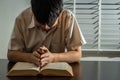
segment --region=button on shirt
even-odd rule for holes
[[[73,15],[71,11],[64,9],[63,9],[58,17],[55,25],[47,32],[39,28],[34,25],[34,16],[32,12],[31,8],[28,8],[22,12],[16,19],[15,21],[15,25],[12,33],[9,45],[9,50],[17,50],[31,53],[36,50],[40,47],[44,45],[45,46],[52,52],[57,52],[57,53],[61,52],[65,52],[65,50],[69,51],[74,50],[83,44],[87,43],[86,42],[82,34],[79,26],[74,15]]]

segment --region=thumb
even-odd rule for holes
[[[41,52],[44,53],[49,52],[49,51],[45,46],[41,46],[43,47],[40,47]]]

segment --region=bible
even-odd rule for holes
[[[64,62],[62,62],[50,63],[41,68],[32,63],[24,62],[17,62],[10,70],[7,74],[7,76],[36,76],[40,75],[45,76],[73,76],[73,73],[72,68],[68,63]]]

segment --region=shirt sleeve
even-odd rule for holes
[[[65,32],[65,38],[66,46],[68,51],[73,50],[75,50],[80,46],[84,44],[86,44],[86,42],[81,31],[76,19],[72,13],[66,18],[69,18],[65,20],[67,20],[66,24],[67,22],[67,28]]]
[[[11,40],[10,38],[8,49],[11,50],[16,50],[23,51],[24,47],[25,48],[24,42],[23,38],[24,39],[23,35],[22,28],[21,29],[22,24],[21,20],[18,18],[16,18],[15,23],[11,37]]]

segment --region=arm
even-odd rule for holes
[[[65,62],[69,62],[69,63],[73,62],[80,61],[80,60],[82,56],[81,47],[80,47],[74,51],[69,51],[64,53],[58,54],[56,54],[55,61],[62,62],[60,61]]]
[[[58,62],[66,62],[70,63],[78,61],[80,61],[82,55],[81,51],[81,47],[79,47],[74,51],[70,51],[62,53],[52,53],[45,47],[41,47],[41,50],[44,50],[46,52],[42,52],[41,59],[41,66],[43,66],[47,64],[47,63]]]
[[[40,55],[35,51],[31,54],[32,53],[26,53],[16,50],[8,50],[7,56],[9,61],[16,62],[20,61],[23,62],[28,62],[33,63],[39,66],[40,59]]]
[[[25,32],[24,32],[26,28],[24,25],[25,24],[24,20],[24,14],[23,13],[21,14],[16,18],[15,23],[11,37],[9,44],[7,56],[9,61],[16,62],[20,61],[25,62],[29,62],[34,63],[38,65],[39,65],[39,59],[40,61],[39,57],[40,55],[35,51],[32,53],[33,52],[29,53],[25,53],[25,50],[23,49],[27,48],[25,46],[25,41],[26,41],[24,37],[25,37],[24,34],[25,36]],[[27,20],[28,19],[25,20],[26,22]],[[28,15],[29,17],[29,14]]]

